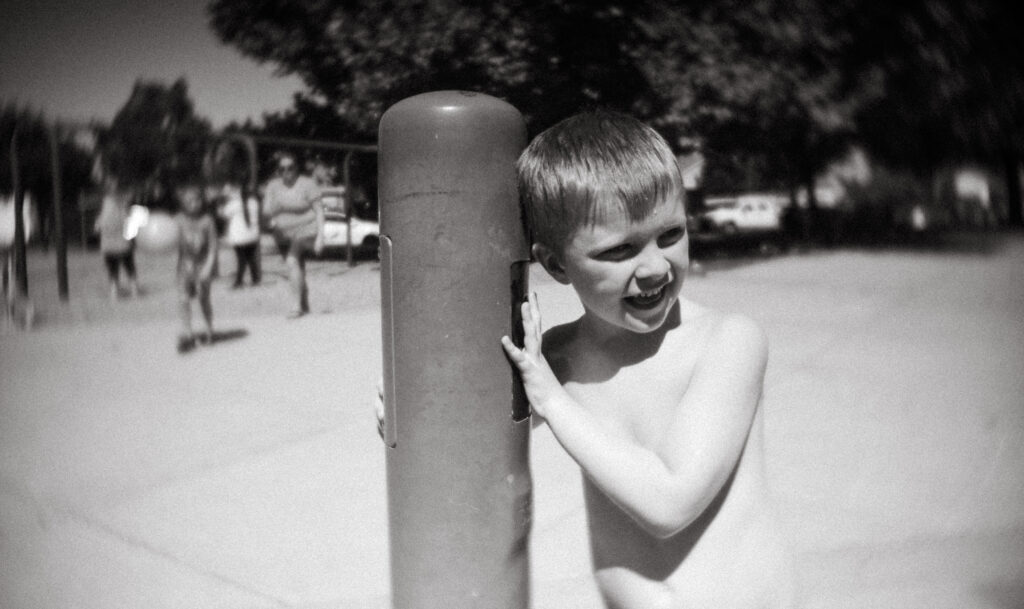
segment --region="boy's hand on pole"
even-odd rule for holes
[[[562,386],[552,371],[542,352],[542,327],[539,307],[537,303],[536,293],[532,293],[527,302],[522,303],[522,313],[524,336],[524,344],[522,349],[518,348],[508,336],[503,336],[501,342],[508,356],[518,369],[529,401],[535,413],[545,418],[548,404],[556,396],[563,392]]]

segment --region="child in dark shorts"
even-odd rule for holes
[[[177,288],[182,327],[178,340],[178,352],[185,352],[195,347],[196,337],[192,334],[191,313],[191,299],[198,300],[205,324],[205,333],[198,335],[201,343],[211,343],[213,336],[210,290],[217,249],[217,232],[213,219],[205,212],[201,186],[194,184],[188,184],[178,188],[176,192],[181,210],[175,217],[179,230],[177,277]]]
[[[124,232],[130,198],[130,193],[121,189],[113,178],[107,178],[106,193],[103,198],[100,213],[96,221],[94,230],[100,236],[100,248],[108,274],[109,286],[111,299],[116,300],[120,295],[120,269],[124,269],[131,295],[136,297],[139,292],[134,261],[134,242],[126,237]]]

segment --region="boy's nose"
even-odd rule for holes
[[[671,267],[667,259],[655,247],[654,251],[648,250],[642,253],[639,259],[635,274],[638,280],[649,279],[659,279],[665,276],[669,273]]]

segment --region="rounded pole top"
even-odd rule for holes
[[[382,116],[380,125],[383,131],[390,123],[402,124],[415,119],[444,123],[455,122],[460,123],[468,119],[493,119],[504,115],[510,119],[522,121],[521,115],[515,107],[504,101],[489,95],[477,92],[456,90],[446,90],[423,93],[406,98],[392,105]]]

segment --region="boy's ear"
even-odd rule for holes
[[[543,244],[535,243],[531,249],[534,257],[554,279],[560,283],[568,285],[570,283],[563,266],[559,258],[555,252]]]

